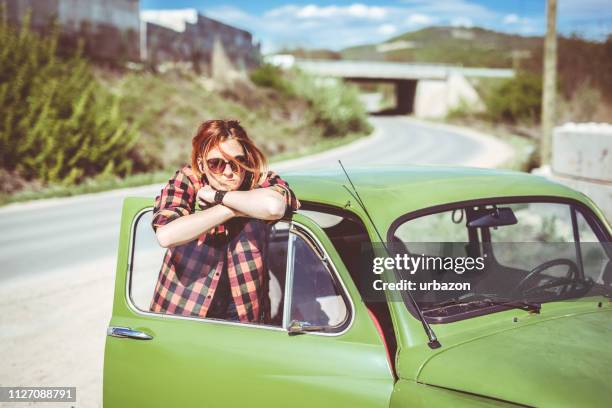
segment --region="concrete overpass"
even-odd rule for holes
[[[358,82],[387,82],[395,85],[396,101],[396,113],[414,113],[418,116],[444,116],[449,110],[461,103],[466,103],[473,105],[480,103],[478,95],[470,83],[466,78],[510,78],[514,76],[514,70],[510,69],[478,68],[469,68],[455,65],[412,63],[344,60],[313,60],[297,59],[290,55],[275,55],[266,57],[266,62],[285,67],[295,66],[313,75],[338,78]]]
[[[294,65],[305,71],[314,75],[352,79],[383,80],[439,80],[448,78],[451,74],[457,74],[467,77],[509,78],[514,76],[514,69],[475,68],[468,68],[459,66],[440,64],[404,63],[392,62],[363,61],[341,60],[336,61],[324,60],[314,60],[294,59]]]

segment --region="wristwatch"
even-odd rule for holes
[[[222,204],[223,199],[227,191],[221,191],[219,190],[215,192],[214,198],[214,202],[217,204]]]

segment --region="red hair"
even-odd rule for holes
[[[191,162],[192,168],[200,179],[203,175],[198,165],[198,158],[201,158],[203,165],[206,166],[206,156],[213,148],[217,147],[225,159],[234,162],[241,168],[252,175],[249,188],[251,189],[262,182],[266,175],[267,171],[267,161],[264,155],[255,145],[241,125],[238,120],[208,120],[201,124],[192,140],[192,145]],[[234,139],[238,141],[244,149],[246,158],[246,163],[241,163],[226,154],[220,147],[220,143],[230,139]]]

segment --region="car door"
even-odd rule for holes
[[[160,266],[159,248],[155,252],[153,231],[150,226],[151,202],[147,199],[126,199],[123,209],[113,309],[105,349],[103,398],[105,407],[216,407],[253,406],[270,407],[301,406],[334,407],[387,407],[393,386],[393,380],[384,345],[360,298],[356,287],[324,232],[310,218],[296,214],[291,222],[276,224],[274,240],[281,243],[280,255],[286,251],[285,275],[271,282],[271,298],[274,286],[280,295],[272,304],[280,318],[278,325],[258,325],[153,313],[147,311],[146,302],[153,286],[135,274],[136,268],[152,270],[155,278]]]

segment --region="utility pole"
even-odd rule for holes
[[[544,51],[543,82],[542,110],[541,125],[542,130],[540,148],[540,166],[550,164],[552,132],[555,124],[556,92],[557,37],[556,30],[557,0],[547,0],[547,30],[545,38]]]

